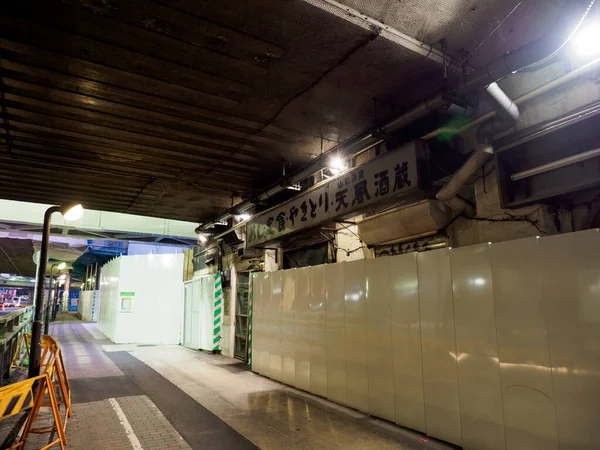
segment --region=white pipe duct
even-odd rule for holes
[[[457,211],[461,212],[468,206],[466,202],[457,196],[460,191],[468,181],[489,159],[493,153],[493,146],[487,142],[490,137],[496,134],[511,128],[516,124],[519,118],[519,110],[515,103],[506,95],[496,83],[491,83],[484,91],[484,97],[496,113],[497,118],[485,123],[481,125],[477,132],[477,144],[474,152],[461,168],[455,173],[447,184],[440,190],[436,196],[438,200],[445,201],[448,206]]]

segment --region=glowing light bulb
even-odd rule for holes
[[[80,204],[78,204],[73,206],[65,212],[63,214],[64,219],[70,221],[74,221],[78,220],[82,217],[83,213],[83,206]]]
[[[346,164],[342,159],[342,158],[336,156],[332,158],[329,162],[329,168],[334,175],[335,175],[347,169],[347,165]]]
[[[582,58],[590,58],[600,56],[600,22],[596,22],[584,27],[574,35],[571,41],[571,47],[576,55]]]

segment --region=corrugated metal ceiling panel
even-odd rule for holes
[[[300,0],[223,0],[219,2],[127,0],[100,2],[91,0],[25,0],[6,4],[0,13],[1,124],[0,141],[0,198],[48,203],[79,199],[91,208],[203,222],[280,177],[283,164],[302,164],[320,152],[387,117],[440,86],[443,81],[441,68],[368,31]],[[501,0],[478,1],[474,12],[467,7],[472,3],[455,0],[388,2],[348,0],[348,4],[389,22],[406,33],[430,42],[446,36],[452,48],[484,35],[489,26],[508,6]],[[555,14],[557,3],[550,0],[530,0],[519,21],[536,23]],[[498,45],[508,47],[514,42],[500,40]]]

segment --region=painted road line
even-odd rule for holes
[[[124,412],[120,406],[115,398],[109,398],[109,402],[115,411],[119,419],[134,450],[144,450],[138,438],[135,434]]]

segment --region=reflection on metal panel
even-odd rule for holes
[[[310,392],[325,397],[327,396],[327,364],[326,355],[327,333],[327,326],[326,307],[325,303],[326,297],[326,286],[325,265],[310,267],[310,294],[308,319],[310,342]]]
[[[295,314],[292,308],[295,296],[296,286],[295,282],[297,270],[288,270],[282,272],[283,277],[282,282],[283,291],[281,328],[282,332],[282,382],[291,385],[295,385],[295,347],[296,337]]]
[[[457,357],[456,348],[450,260],[450,250],[441,250],[421,253],[417,255],[418,268],[418,279],[423,368],[425,410],[427,434],[458,445],[462,443],[458,392]]]
[[[309,297],[310,293],[309,280],[309,267],[299,269],[295,269],[296,273],[296,290],[293,305],[296,332],[295,337],[295,386],[300,389],[310,391],[310,330],[308,322],[309,314]]]
[[[327,397],[342,404],[347,404],[346,385],[346,354],[345,321],[344,282],[344,273],[345,263],[325,265],[326,290],[327,332],[327,345],[326,349],[327,353]]]
[[[545,317],[542,293],[542,273],[539,269],[538,239],[534,238],[525,239],[494,244],[490,246],[490,257],[499,352],[507,448],[511,450],[558,450],[558,442],[556,418]]]
[[[280,335],[283,382],[426,433],[430,436],[470,448],[485,448],[495,450],[587,449],[596,447],[597,419],[600,413],[600,276],[600,230],[551,237],[449,249],[283,271],[280,284],[270,274],[257,275],[253,353],[261,359],[252,369],[271,377],[272,340]]]
[[[450,252],[451,260],[453,287],[459,384],[459,398],[461,418],[462,444],[467,448],[484,448],[505,449],[504,425],[496,329],[489,257],[489,243],[460,248]]]
[[[395,421],[394,388],[394,375],[392,354],[390,301],[389,290],[389,258],[378,258],[366,265],[366,299],[367,337],[369,412],[373,415],[384,418],[391,421]]]
[[[346,347],[347,404],[352,407],[369,413],[369,392],[367,358],[367,331],[366,302],[365,260],[346,262],[344,283],[345,289],[345,313]]]
[[[277,381],[282,381],[282,373],[281,328],[281,315],[282,293],[282,272],[275,272],[271,274],[271,296],[270,311],[272,315],[270,326],[270,355],[269,353],[270,367],[269,372],[271,378]]]
[[[261,303],[263,310],[261,323],[257,327],[261,326],[262,347],[260,347],[260,362],[261,374],[270,377],[270,338],[271,324],[273,320],[273,315],[270,307],[272,288],[271,283],[272,279],[271,274],[267,273],[264,276],[262,283],[262,298]]]
[[[264,298],[263,283],[265,273],[255,273],[253,277],[252,322],[252,347],[251,351],[252,355],[252,370],[258,373],[262,373],[262,369],[260,363],[260,353],[259,349],[263,347],[262,336],[262,331],[264,324],[264,319],[263,317],[264,311],[262,303]]]
[[[417,269],[417,253],[389,257],[389,286],[391,309],[391,331],[394,381],[395,418],[396,423],[421,431],[425,432],[425,416],[423,386],[422,351]]]
[[[549,347],[560,443],[560,448],[577,449],[593,448],[598,446],[600,404],[600,230],[591,230],[583,232],[539,239],[541,268],[543,273],[542,286],[546,312]]]

